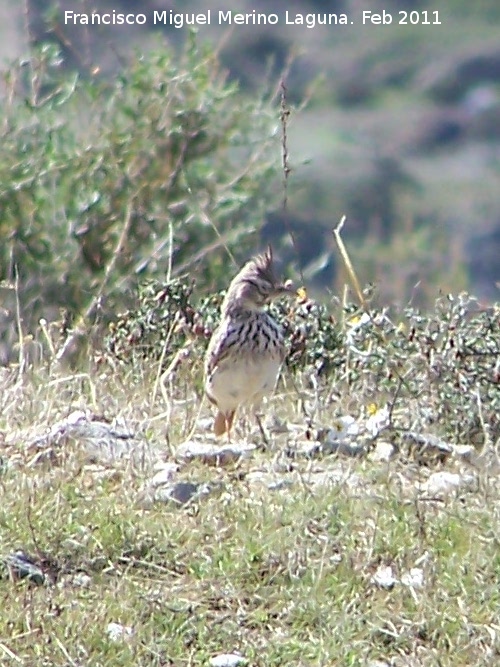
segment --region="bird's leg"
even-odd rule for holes
[[[227,438],[228,442],[231,442],[231,429],[232,427],[235,414],[235,410],[225,414],[225,423],[227,435]]]
[[[230,441],[230,434],[235,414],[234,410],[225,413],[219,410],[216,416],[214,421],[214,425],[213,429],[216,436],[219,437],[226,433],[227,433],[228,441]]]
[[[215,418],[214,423],[213,429],[216,436],[219,437],[223,435],[226,430],[226,414],[219,410]]]
[[[261,415],[257,412],[255,412],[255,418],[261,435],[266,448],[270,447],[270,442],[268,437],[263,426],[261,419]]]

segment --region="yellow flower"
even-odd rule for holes
[[[304,286],[297,288],[296,294],[299,302],[302,303],[306,302],[308,299],[307,292]]]

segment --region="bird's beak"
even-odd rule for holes
[[[286,282],[276,285],[276,293],[278,296],[284,294],[294,294],[297,292],[296,291],[291,280],[287,280]]]

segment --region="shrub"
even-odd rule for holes
[[[456,297],[443,296],[436,300],[434,309],[424,312],[412,306],[394,313],[373,308],[363,311],[352,304],[327,306],[308,299],[301,299],[294,303],[277,303],[272,306],[273,314],[285,330],[289,348],[286,363],[288,376],[292,374],[300,385],[322,397],[317,404],[332,418],[332,404],[358,412],[389,406],[390,429],[396,443],[402,442],[408,433],[431,433],[452,443],[483,445],[487,439],[494,443],[500,436],[497,416],[500,409],[499,375],[500,341],[500,323],[498,306],[480,309],[474,299],[464,293]],[[185,349],[191,382],[201,389],[202,359],[211,333],[218,321],[218,310],[224,294],[215,294],[195,305],[191,291],[185,284],[172,283],[168,285],[147,285],[140,290],[134,309],[122,314],[110,327],[105,358],[112,363],[128,363],[140,374],[144,360],[161,362],[162,369],[170,368],[173,374],[183,367],[180,353]]]
[[[135,58],[113,81],[100,80],[97,74],[88,81],[64,69],[58,49],[47,45],[38,48],[29,61],[12,67],[5,75],[8,92],[0,143],[0,235],[6,241],[0,245],[0,278],[7,286],[16,282],[22,320],[29,332],[41,316],[53,321],[64,308],[70,326],[82,315],[88,324],[117,310],[127,302],[126,295],[144,277],[160,278],[196,268],[197,284],[216,283],[223,268],[224,246],[242,259],[250,251],[251,239],[268,199],[277,150],[273,152],[273,109],[265,95],[249,99],[240,94],[235,83],[228,83],[213,51],[198,46],[192,38],[180,56],[163,48]],[[15,294],[7,290],[7,321],[13,322]],[[12,345],[13,326],[3,332],[4,344]],[[28,95],[22,80],[28,73],[31,82]],[[213,252],[210,262],[204,261]]]

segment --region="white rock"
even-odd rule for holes
[[[57,430],[66,427],[84,423],[88,419],[87,415],[84,411],[80,410],[76,410],[71,413],[67,418],[62,420],[54,425],[53,429]]]
[[[82,588],[89,588],[92,582],[92,578],[88,575],[84,573],[77,573],[73,578],[72,583],[74,586]]]
[[[375,573],[371,576],[371,582],[381,588],[388,589],[392,589],[397,582],[398,584],[398,579],[394,575],[391,566],[386,566],[382,565],[377,568]]]
[[[145,442],[140,440],[122,423],[117,419],[112,424],[100,419],[90,411],[75,410],[67,417],[57,422],[46,432],[31,439],[27,443],[28,450],[38,452],[28,464],[31,466],[43,461],[45,456],[50,456],[51,450],[64,447],[68,444],[72,444],[82,450],[90,461],[108,464],[120,459],[138,456],[140,460],[149,459],[149,455]]]
[[[404,573],[401,577],[401,583],[406,586],[414,588],[422,588],[424,584],[424,574],[422,568],[411,568],[408,572]]]
[[[178,457],[185,459],[198,459],[205,463],[212,465],[223,466],[236,461],[242,458],[249,458],[257,448],[255,444],[249,443],[237,443],[224,445],[220,446],[198,441],[188,441],[179,446],[176,453]]]
[[[453,449],[453,455],[466,461],[472,463],[477,459],[477,452],[474,446],[466,444],[464,445],[455,445]]]
[[[389,462],[393,457],[395,453],[396,449],[393,444],[383,441],[378,441],[373,451],[369,457],[372,461],[377,462]]]
[[[114,642],[125,640],[133,635],[133,628],[129,626],[125,626],[119,623],[111,622],[107,624],[106,632],[111,641],[116,641]]]
[[[166,464],[162,464],[161,468],[157,471],[150,481],[151,487],[155,488],[164,484],[172,482],[179,467],[177,464],[171,463]]]
[[[247,660],[243,657],[237,654],[220,654],[210,659],[209,664],[213,667],[236,667],[240,665],[246,664]]]
[[[424,459],[428,458],[433,459],[437,457],[444,460],[453,453],[453,446],[435,435],[423,432],[407,431],[402,434],[403,439],[409,442],[411,448],[416,451],[419,459]]]
[[[462,478],[460,474],[448,472],[449,471],[440,471],[431,474],[427,480],[419,486],[420,490],[432,495],[443,494],[449,493],[459,488],[462,484]]]

